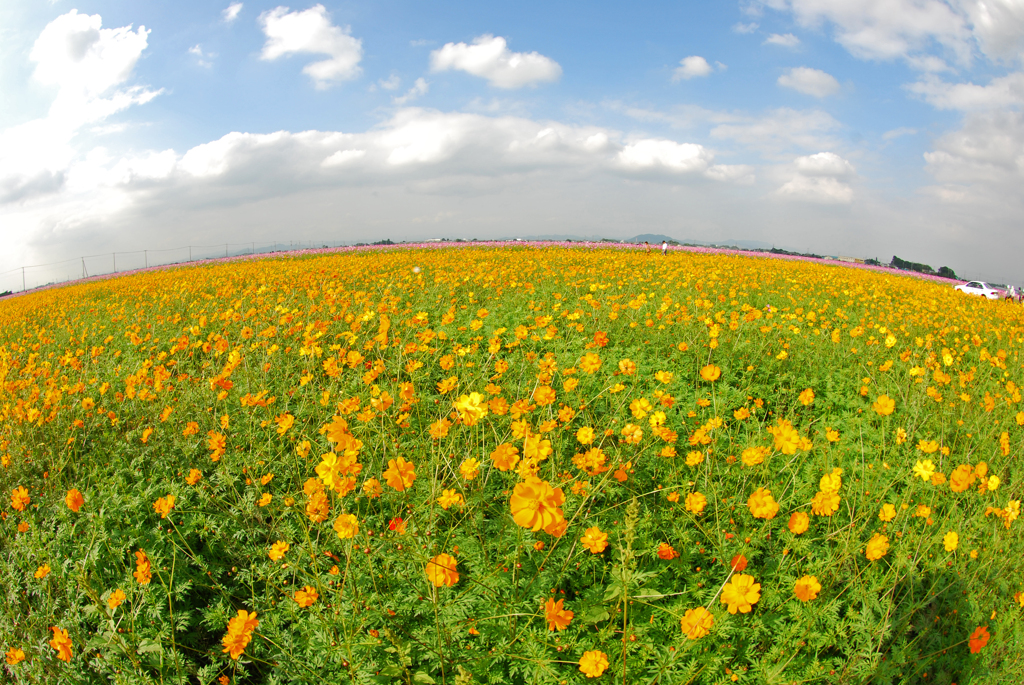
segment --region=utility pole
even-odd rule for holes
[[[22,269],[23,275],[23,291],[27,290],[26,289],[25,280],[25,268],[23,265]]]
[[[193,261],[192,260],[192,248],[193,247],[189,246],[189,262]]]
[[[148,268],[148,250],[144,250],[144,253],[145,267]]]
[[[117,272],[116,265],[116,252],[112,254],[113,268],[113,272],[116,273]]]
[[[228,257],[228,245],[226,242],[225,247],[225,257]]]

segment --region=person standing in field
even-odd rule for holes
[[[661,249],[663,256],[667,255],[667,249],[668,245],[667,241],[663,240],[661,247]]]
[[[651,248],[648,241],[645,241],[644,244],[645,249],[645,253],[649,255]]]

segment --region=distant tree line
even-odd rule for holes
[[[890,263],[890,267],[911,271],[952,279],[958,279],[955,273],[949,266],[943,266],[936,272],[930,265],[912,262],[904,260],[894,255]]]

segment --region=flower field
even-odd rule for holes
[[[1024,547],[1019,516],[1024,484],[1024,308],[967,297],[929,281],[807,262],[679,252],[663,255],[605,249],[465,247],[360,251],[177,268],[52,289],[0,302],[0,641],[5,679],[17,683],[747,683],[1024,683]]]

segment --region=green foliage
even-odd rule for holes
[[[633,683],[994,683],[1023,681],[1024,544],[1011,511],[1021,497],[1023,319],[1018,307],[954,297],[950,289],[899,277],[792,261],[686,254],[623,254],[615,250],[448,249],[363,252],[164,271],[59,289],[0,302],[0,487],[4,497],[0,527],[0,648],[24,650],[25,661],[0,666],[12,682],[231,683],[583,683],[583,652],[603,651],[610,665],[599,679]],[[549,443],[535,475],[563,493],[564,533],[517,524],[509,502],[529,475],[526,433]],[[310,507],[327,453],[358,457],[352,483],[327,490],[328,516],[317,521]],[[225,634],[239,610],[256,613],[259,623],[238,660],[226,653]],[[761,586],[747,612],[727,612],[723,588],[744,573]],[[688,610],[707,607],[714,619],[709,635],[690,640],[680,624]],[[435,587],[425,570],[442,553],[455,557],[458,581]],[[823,478],[840,469],[837,510],[814,514]],[[398,491],[386,475],[398,457],[415,464],[416,481]],[[780,507],[771,518],[755,518],[747,498],[766,487]],[[545,606],[560,599],[573,616],[565,630],[549,629]],[[69,631],[73,656],[65,664],[49,644],[54,626]],[[500,444],[516,446],[521,465],[503,470],[492,456]],[[810,575],[823,587],[815,599],[800,601],[793,586]],[[591,527],[607,534],[607,549],[594,553],[581,540]],[[340,538],[334,523],[344,513],[357,517],[358,533]],[[889,539],[887,554],[869,560],[865,547],[875,534]],[[796,535],[787,524],[795,511],[810,514],[809,530]],[[969,470],[971,486],[959,491],[949,485],[959,465]],[[967,644],[979,626],[992,636],[977,654]],[[913,468],[927,459],[942,479],[921,479]],[[140,549],[150,562],[152,581],[138,583]],[[85,497],[77,513],[64,500],[72,487]],[[474,421],[459,404],[474,401],[487,412]],[[600,448],[604,462],[583,467],[586,451]],[[445,489],[462,496],[462,505],[441,506]],[[19,512],[13,493],[25,487],[31,501]],[[685,504],[691,492],[706,496],[700,512]],[[894,520],[879,520],[883,503],[895,506]],[[279,540],[289,547],[279,559],[268,554]],[[577,437],[583,427],[594,429],[592,445]],[[944,548],[948,532],[959,534],[955,550]],[[164,518],[155,504],[175,498]],[[298,591],[318,596],[303,607]]]

